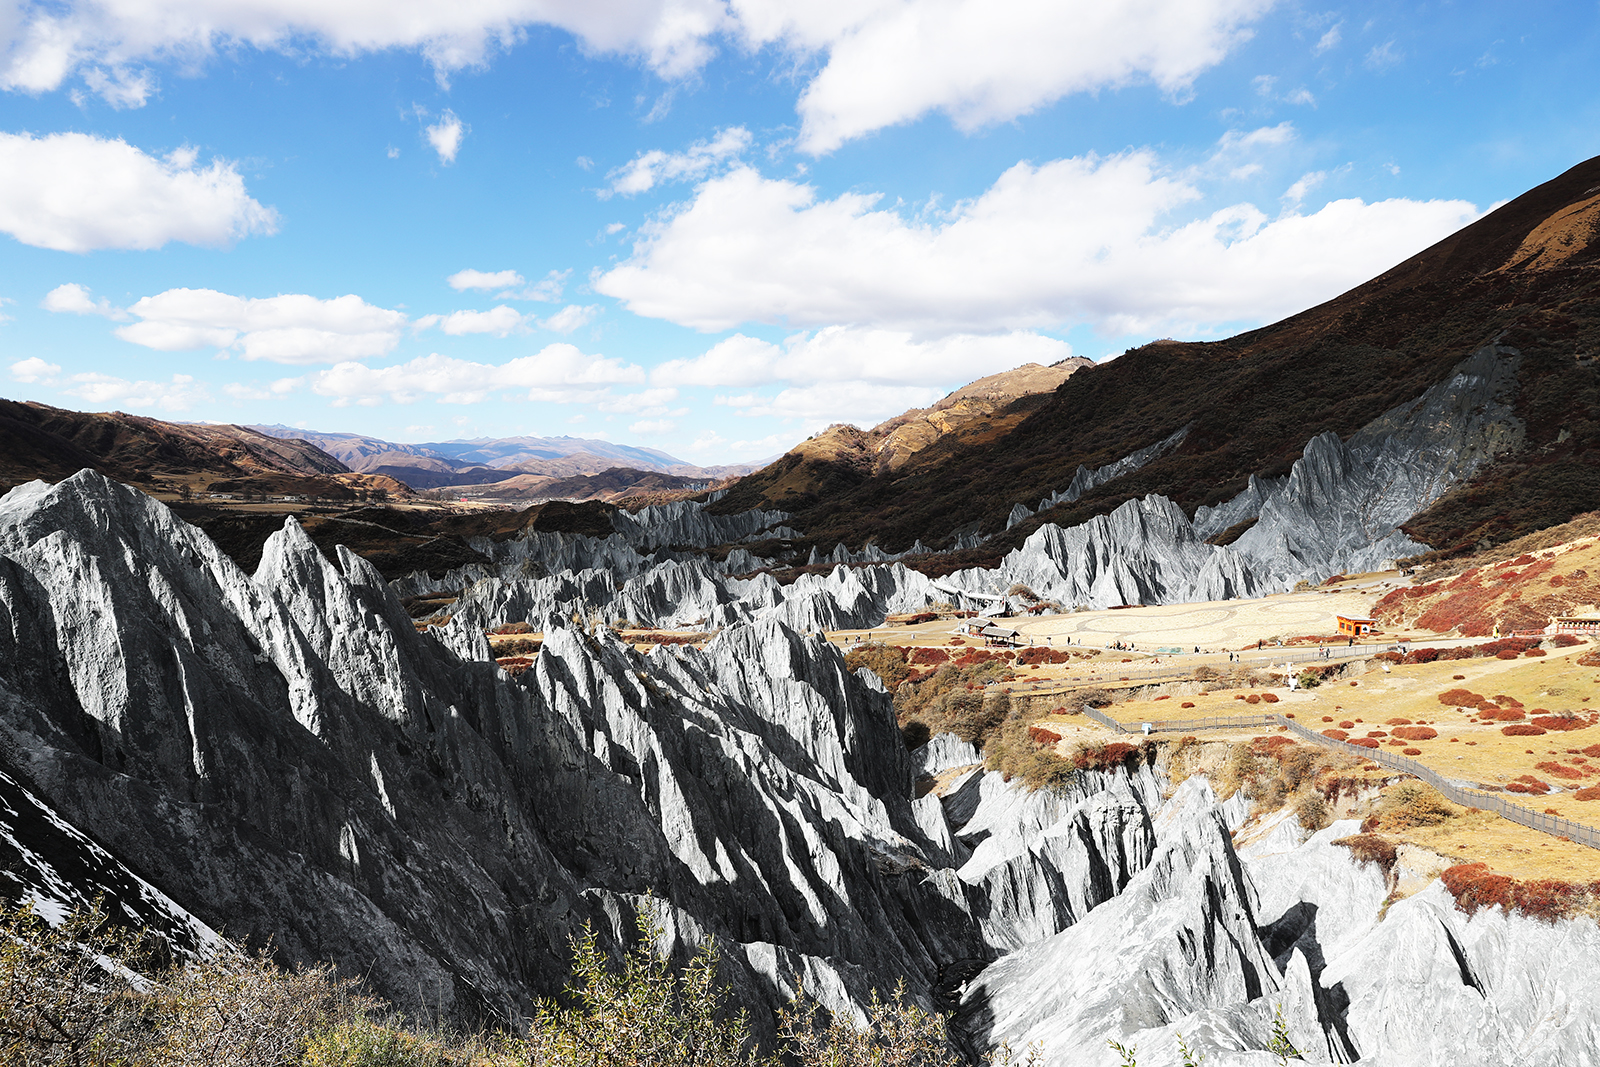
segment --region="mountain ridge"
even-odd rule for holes
[[[1582,163],[1346,294],[1271,325],[1219,341],[1151,343],[1074,374],[1049,394],[1024,397],[998,411],[992,432],[936,441],[894,472],[797,450],[738,482],[712,508],[723,512],[781,506],[819,546],[879,544],[886,550],[951,543],[962,527],[975,526],[990,538],[989,555],[1013,548],[1046,521],[1071,526],[1153,493],[1164,494],[1189,513],[1237,495],[1251,478],[1285,475],[1308,441],[1326,431],[1343,436],[1431,388],[1467,355],[1497,338],[1523,352],[1517,403],[1530,435],[1519,454],[1501,459],[1407,525],[1421,541],[1442,549],[1507,539],[1600,506],[1600,428],[1587,415],[1600,407],[1592,355],[1600,350],[1600,246],[1586,204],[1600,188],[1599,158]],[[1078,466],[1097,467],[1154,444],[1185,425],[1191,429],[1180,447],[1137,471],[1006,529],[1007,518],[1018,503],[1031,506],[1067,485]],[[1560,260],[1531,269],[1515,253],[1551,220],[1568,222],[1555,238],[1565,242]]]

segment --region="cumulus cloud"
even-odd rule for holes
[[[703,177],[719,166],[741,155],[752,144],[752,136],[743,126],[721,130],[713,140],[696,142],[683,152],[671,153],[655,150],[641,154],[629,163],[607,174],[610,185],[598,194],[604,199],[614,195],[632,196],[648,191],[657,185],[674,181],[693,180]]]
[[[141,321],[117,328],[115,334],[126,341],[162,351],[180,351],[211,347],[234,350],[245,360],[266,360],[289,364],[313,364],[365,358],[386,353],[397,345],[407,318],[402,312],[375,307],[353,294],[325,300],[297,293],[266,298],[245,298],[207,289],[179,288],[141,299],[126,310]]]
[[[93,89],[101,82],[126,100],[140,99],[141,63],[170,58],[189,63],[241,45],[287,53],[312,48],[341,57],[396,48],[420,50],[443,83],[453,71],[483,65],[489,56],[520,41],[528,27],[548,24],[573,33],[588,51],[636,56],[666,78],[684,77],[700,67],[714,51],[709,40],[728,24],[729,14],[720,0],[646,0],[629,4],[597,4],[589,0],[463,0],[445,5],[427,0],[398,0],[382,4],[307,4],[291,0],[154,0],[138,3],[109,3],[104,0],[64,0],[60,3],[22,5],[5,22],[8,39],[0,56],[0,88],[37,92],[54,89],[75,72],[83,73]]]
[[[1018,331],[995,336],[953,335],[918,342],[909,332],[834,326],[812,333],[795,334],[781,346],[739,333],[725,339],[697,358],[664,362],[652,370],[652,383],[663,386],[743,387],[783,381],[794,383],[857,382],[876,384],[919,384],[967,381],[1033,362],[1048,365],[1073,355],[1068,343],[1032,332]]]
[[[50,381],[60,374],[62,368],[58,365],[50,363],[38,357],[30,357],[10,364],[9,369],[11,377],[17,382],[31,384],[42,384]]]
[[[426,127],[424,133],[429,144],[437,153],[441,162],[447,165],[452,164],[456,159],[463,139],[469,128],[465,126],[452,110],[447,109],[436,123]]]
[[[798,107],[802,120],[799,146],[810,153],[827,153],[849,139],[943,110],[963,131],[1010,120],[1068,95],[1146,81],[1173,95],[1185,92],[1200,73],[1220,62],[1269,8],[1272,0],[1031,0],[998,5],[980,0],[873,0],[849,5],[785,3],[780,0],[746,0],[738,5],[742,31],[752,43],[779,43],[799,51],[826,52],[827,62],[803,91]]]
[[[1187,222],[1173,222],[1174,210],[1203,198],[1191,179],[1169,173],[1149,151],[1130,151],[1109,157],[1090,156],[1010,167],[985,193],[933,218],[909,218],[899,210],[880,207],[878,196],[854,192],[823,200],[809,184],[766,178],[745,166],[705,182],[686,207],[641,229],[630,258],[593,281],[597,291],[622,300],[632,312],[706,330],[730,329],[748,321],[809,327],[844,323],[928,335],[1034,329],[1086,323],[1111,334],[1160,330],[1202,331],[1223,322],[1267,321],[1318,303],[1380,272],[1479,217],[1478,209],[1466,201],[1336,200],[1310,215],[1288,214],[1272,219],[1248,202],[1226,206]]]
[[[1010,120],[1070,94],[1147,82],[1176,97],[1250,35],[1250,27],[1272,6],[1272,0],[1026,0],[997,5],[979,0],[864,0],[851,4],[800,3],[795,0],[641,0],[625,4],[600,4],[587,0],[465,0],[449,4],[412,0],[383,4],[307,4],[293,0],[147,0],[139,3],[65,0],[27,5],[9,20],[7,46],[0,54],[0,87],[31,92],[55,89],[75,73],[117,106],[137,106],[154,90],[144,65],[172,57],[189,64],[237,46],[346,56],[395,48],[418,49],[444,84],[452,71],[483,65],[495,51],[515,45],[533,25],[553,26],[572,33],[589,53],[632,55],[668,80],[691,76],[729,39],[752,51],[770,47],[805,69],[815,69],[799,100],[801,148],[819,154],[864,134],[942,110],[963,130]]]
[[[446,403],[477,403],[496,390],[524,390],[528,399],[558,402],[592,402],[607,398],[612,385],[643,384],[644,369],[613,358],[585,354],[573,345],[557,342],[536,353],[497,365],[473,362],[434,354],[390,367],[375,368],[351,361],[310,375],[309,385],[316,394],[333,398],[335,406],[381,403],[385,399],[407,404],[431,395]]]
[[[250,197],[234,164],[218,159],[200,168],[194,148],[179,149],[160,159],[120,140],[110,140],[79,133],[61,133],[46,135],[0,133],[0,229],[24,244],[61,251],[86,252],[97,249],[155,249],[173,241],[205,246],[223,246],[248,235],[276,233],[277,214]]]
[[[524,276],[513,270],[505,270],[494,272],[485,272],[472,269],[465,269],[449,276],[446,280],[450,287],[456,291],[505,289],[524,284]]]
[[[93,299],[86,287],[76,283],[65,283],[48,292],[41,304],[42,308],[51,312],[101,316],[119,321],[126,320],[129,316],[125,309],[113,306],[107,298]]]
[[[563,334],[568,334],[586,325],[597,317],[601,310],[598,305],[569,305],[539,322],[542,327]]]
[[[520,332],[526,329],[524,318],[521,313],[506,305],[500,305],[488,311],[463,310],[444,315],[432,314],[418,319],[415,323],[417,330],[436,327],[448,335],[488,334],[498,337],[505,337],[514,332]]]
[[[95,405],[116,405],[129,408],[158,408],[168,411],[184,411],[211,399],[207,388],[192,376],[177,374],[168,382],[136,381],[99,373],[79,373],[71,376],[64,392]]]

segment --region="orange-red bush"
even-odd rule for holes
[[[1431,727],[1423,726],[1404,726],[1393,729],[1394,737],[1412,741],[1424,741],[1433,739],[1438,736],[1438,732]]]
[[[1532,721],[1536,725],[1547,730],[1560,731],[1571,731],[1584,729],[1591,724],[1586,718],[1578,716],[1546,715],[1536,715]]]
[[[1528,723],[1517,723],[1500,728],[1503,735],[1510,736],[1537,736],[1545,734],[1546,730],[1538,726]]]
[[[1051,745],[1056,744],[1062,739],[1062,735],[1055,731],[1045,727],[1035,725],[1029,728],[1029,737],[1037,743]]]
[[[1265,703],[1275,703],[1279,702],[1279,698],[1276,694],[1269,692],[1260,694],[1261,701]]]
[[[1600,786],[1592,786],[1577,790],[1574,794],[1575,799],[1582,801],[1589,801],[1600,800]]]
[[[1549,922],[1572,916],[1584,910],[1598,886],[1578,884],[1555,880],[1518,881],[1507,876],[1495,874],[1484,863],[1469,863],[1448,868],[1439,877],[1455,899],[1458,907],[1469,915],[1481,909],[1498,907],[1504,911],[1520,913]]]
[[[1403,754],[1409,756],[1414,756],[1422,754],[1422,750],[1415,748],[1408,747],[1403,749]]]
[[[1337,729],[1327,729],[1322,731],[1323,735],[1339,741],[1347,740],[1349,735],[1345,731]]]
[[[1375,749],[1380,747],[1380,743],[1377,739],[1369,738],[1358,738],[1350,740],[1350,743],[1358,746]]]
[[[1535,768],[1556,777],[1572,780],[1580,779],[1585,776],[1584,772],[1576,768],[1553,761],[1545,761],[1536,764]]]

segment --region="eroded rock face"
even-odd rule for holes
[[[848,672],[837,650],[774,619],[730,626],[704,650],[665,646],[644,657],[612,638],[549,621],[535,668],[514,680],[491,663],[481,632],[463,619],[419,635],[388,585],[354,554],[327,561],[291,520],[268,542],[256,575],[243,574],[203,536],[144,495],[87,472],[54,486],[24,485],[0,500],[0,770],[200,922],[261,943],[270,937],[286,959],[330,959],[407,1008],[511,1017],[566,979],[568,938],[585,920],[622,936],[650,891],[675,937],[717,937],[752,1008],[778,1003],[802,981],[847,1011],[904,977],[915,995],[929,999],[952,962],[990,959],[1038,931],[1053,931],[1117,887],[1145,857],[1145,785],[1096,801],[1113,784],[1102,780],[1040,840],[1020,840],[1004,857],[1007,879],[963,876],[976,836],[995,820],[980,803],[953,820],[938,801],[911,803],[915,770],[876,676]],[[1015,790],[985,775],[998,805],[1015,805]],[[1061,887],[1073,910],[1066,914],[1044,886]]]

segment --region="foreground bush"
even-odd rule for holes
[[[717,982],[719,956],[708,944],[679,972],[652,951],[662,931],[641,916],[639,942],[615,968],[591,929],[573,941],[573,978],[561,998],[541,1004],[527,1033],[491,1033],[468,1037],[422,1031],[391,1015],[380,1001],[356,994],[354,982],[337,978],[329,966],[284,971],[264,956],[227,946],[209,960],[174,965],[159,937],[113,928],[102,911],[79,912],[54,929],[25,905],[0,909],[0,1064],[33,1067],[639,1067],[955,1067],[964,1062],[947,1041],[944,1019],[912,1004],[901,990],[887,1003],[874,995],[865,1027],[826,1014],[803,994],[777,1018],[780,1043],[776,1056],[756,1046],[745,1012],[729,1010],[727,988]],[[986,1061],[994,1067],[1017,1063],[1007,1048]]]

